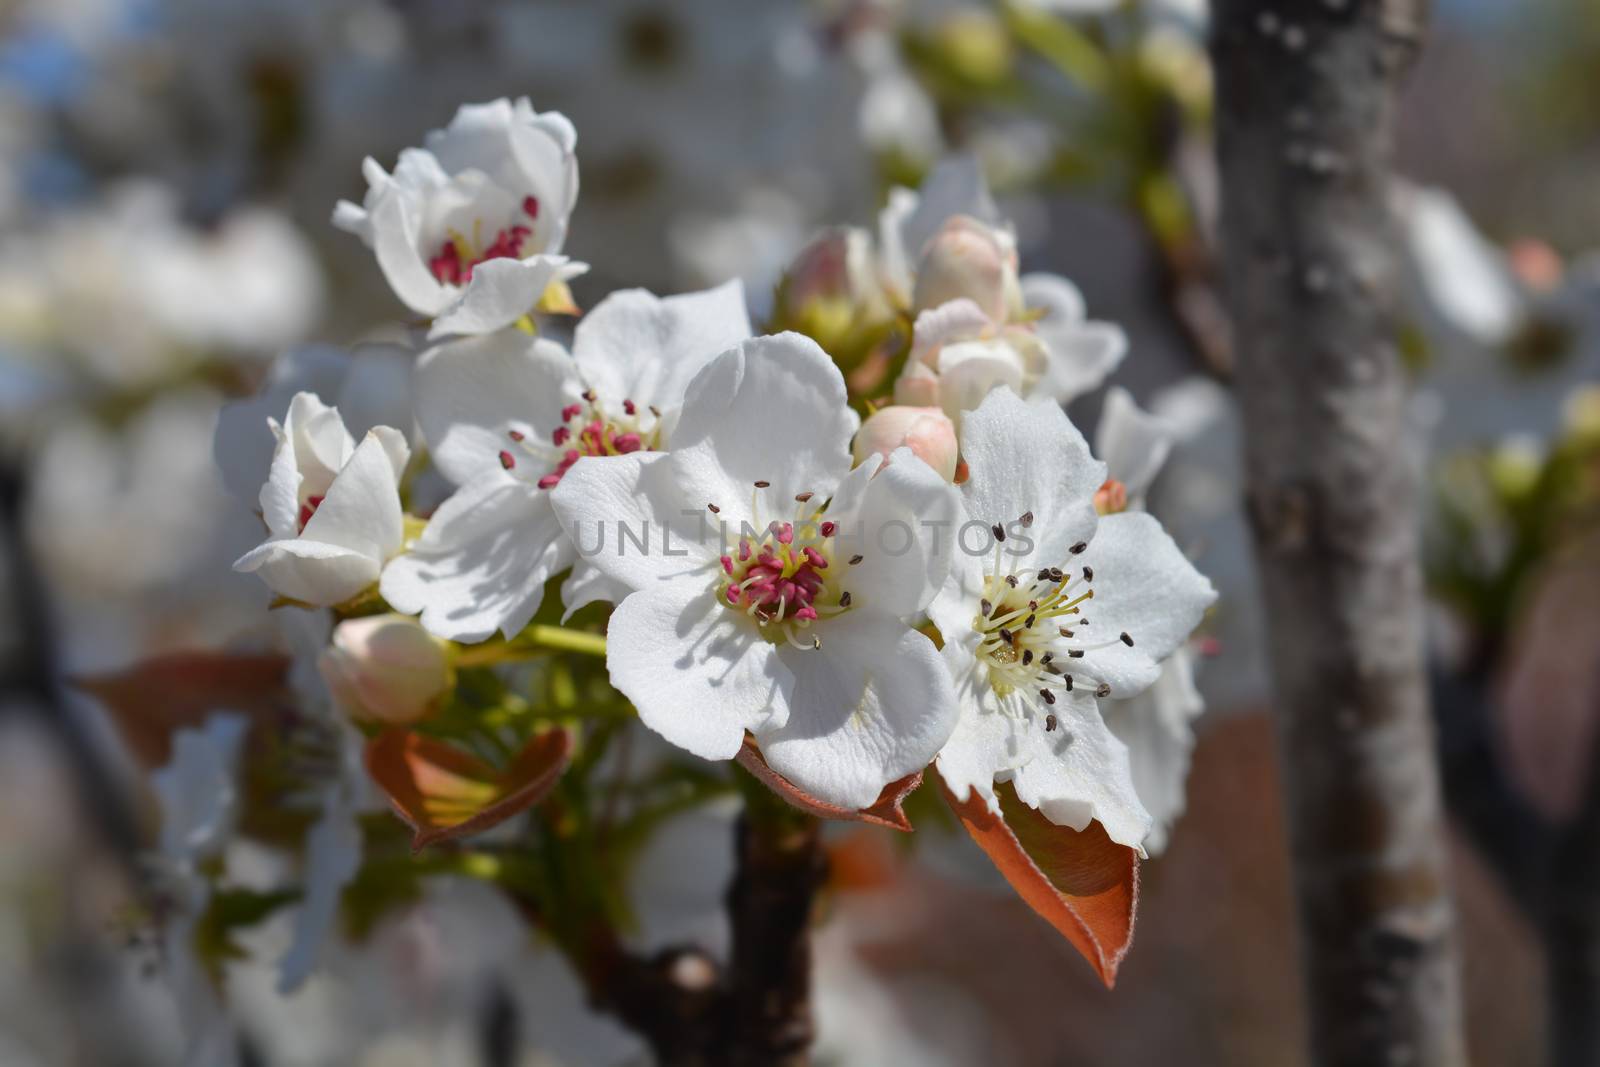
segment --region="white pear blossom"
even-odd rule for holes
[[[349,599],[376,582],[384,565],[401,550],[405,525],[397,486],[411,452],[402,433],[388,426],[374,427],[357,446],[336,410],[309,393],[297,393],[282,424],[268,420],[278,442],[267,481],[260,491],[260,505],[270,538],[235,562],[235,570],[257,573],[278,595],[308,604],[329,606]]]
[[[961,444],[970,475],[962,490],[971,525],[989,527],[993,551],[969,556],[967,543],[929,612],[944,637],[944,655],[956,687],[961,719],[938,761],[940,773],[959,798],[976,789],[998,811],[993,782],[1011,780],[1019,797],[1056,823],[1079,829],[1098,819],[1114,841],[1138,848],[1152,823],[1132,780],[1127,749],[1106,727],[1097,701],[1112,696],[1133,696],[1157,680],[1160,661],[1173,653],[1196,626],[1216,594],[1151,516],[1132,512],[1098,517],[1094,500],[1106,472],[1062,411],[1054,403],[1029,403],[1002,388],[966,417]]]
[[[1088,320],[1083,296],[1066,278],[1040,273],[1019,276],[1016,238],[1011,226],[1000,217],[975,159],[960,156],[940,163],[918,194],[896,189],[880,218],[881,261],[886,288],[914,316],[912,354],[894,389],[897,404],[942,407],[953,419],[977,406],[992,389],[1004,385],[1026,398],[1041,397],[1064,403],[1097,387],[1121,361],[1128,345],[1123,331],[1112,324]]]
[[[485,104],[461,106],[447,128],[429,132],[422,148],[404,149],[392,175],[369,157],[362,168],[369,188],[362,206],[341,200],[333,216],[334,224],[361,237],[373,251],[393,291],[413,311],[433,318],[432,336],[487,333],[505,327],[533,310],[549,288],[584,272],[588,267],[560,254],[579,189],[575,130],[566,117],[556,112],[536,113],[525,97],[513,102],[504,98]]]
[[[612,683],[637,706],[642,721],[667,740],[705,759],[731,759],[751,731],[771,767],[820,800],[855,809],[873,803],[886,783],[925,767],[951,730],[954,708],[950,684],[931,642],[902,620],[922,612],[949,569],[951,534],[959,509],[954,489],[906,449],[881,468],[876,456],[852,472],[849,443],[856,428],[841,373],[814,342],[795,333],[750,340],[718,357],[690,384],[671,452],[576,463],[553,495],[557,515],[591,563],[628,590],[609,622],[607,659]],[[644,551],[628,538],[648,537]]]
[[[348,349],[326,344],[308,344],[286,350],[276,358],[256,395],[224,405],[217,420],[212,453],[229,491],[254,505],[261,486],[269,473],[277,439],[269,425],[269,419],[284,420],[294,395],[308,391],[338,409],[347,429],[357,437],[380,425],[410,429],[413,423],[410,378],[416,355],[408,345],[386,342],[366,342]]]
[[[751,334],[742,287],[737,281],[703,292],[660,298],[638,289],[613,293],[577,325],[572,355],[553,342],[513,330],[445,343],[424,355],[416,375],[417,416],[436,466],[460,489],[435,512],[413,549],[385,570],[381,591],[392,607],[420,618],[435,635],[459,641],[479,641],[499,630],[509,637],[523,628],[538,609],[546,581],[575,562],[575,552],[552,511],[549,492],[581,457],[617,456],[667,447],[687,383],[710,359]],[[562,592],[569,610],[615,591],[597,571],[579,561]]]

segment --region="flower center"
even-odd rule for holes
[[[507,449],[498,452],[499,463],[506,471],[517,467],[520,453],[539,465],[552,468],[537,481],[538,488],[553,489],[572,465],[585,456],[615,456],[658,449],[660,441],[660,411],[652,406],[642,410],[630,399],[623,399],[620,409],[611,409],[604,405],[592,391],[587,391],[580,401],[566,406],[561,412],[562,424],[551,432],[549,445],[530,439],[522,431],[510,430],[507,435],[517,452]]]
[[[813,493],[797,495],[798,512],[791,518],[774,519],[761,528],[756,498],[752,500],[751,514],[758,530],[744,529],[733,551],[720,557],[722,571],[717,584],[719,600],[727,607],[752,618],[769,641],[785,641],[800,648],[821,648],[821,637],[804,632],[820,619],[835,616],[850,609],[852,600],[835,557],[838,530],[835,523],[822,518],[822,511],[811,504]],[[757,497],[770,483],[756,481]],[[845,567],[861,562],[858,554],[847,561]],[[721,511],[715,504],[707,506],[714,514]]]
[[[524,224],[512,224],[498,230],[486,245],[482,239],[482,220],[475,220],[471,238],[452,228],[436,254],[429,259],[429,270],[441,284],[461,286],[470,282],[474,269],[486,261],[503,258],[521,259],[525,253],[524,245],[533,234],[532,226]],[[538,219],[539,203],[535,197],[529,196],[523,199],[522,210],[530,221]]]
[[[1084,611],[1095,596],[1093,567],[1072,569],[1050,566],[1031,574],[1018,575],[1001,570],[1003,527],[995,526],[996,550],[993,563],[986,573],[978,611],[971,624],[980,636],[977,657],[1003,707],[1016,703],[1028,715],[1042,702],[1047,708],[1057,702],[1056,692],[1087,686],[1097,697],[1111,696],[1111,687],[1097,675],[1093,653],[1119,644],[1132,646],[1133,638],[1124,631],[1110,640],[1094,642],[1087,632],[1090,622]],[[1045,729],[1056,729],[1055,715],[1046,713]],[[1069,550],[1075,556],[1088,546],[1080,542]],[[1031,526],[1032,512],[1021,517],[1022,526]]]
[[[311,495],[302,502],[298,517],[298,529],[302,532],[324,500],[325,495]]]

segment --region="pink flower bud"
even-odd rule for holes
[[[784,295],[789,306],[800,308],[819,300],[840,300],[853,303],[867,294],[871,283],[870,239],[864,230],[846,227],[834,227],[823,231],[801,250],[785,276]]]
[[[329,647],[320,656],[318,667],[337,701],[351,717],[398,724],[416,721],[426,715],[450,685],[450,669],[444,647],[412,617],[394,614],[347,619],[335,628]]]
[[[871,238],[859,228],[836,227],[823,231],[800,252],[778,287],[773,330],[792,329],[812,337],[838,359],[871,340],[874,331],[889,322],[893,315],[875,269]]]
[[[858,464],[874,454],[880,454],[887,458],[897,447],[907,447],[949,482],[954,480],[957,465],[958,447],[954,425],[945,413],[936,407],[914,407],[894,405],[879,410],[867,419],[855,439],[854,456]]]
[[[973,301],[993,322],[1003,323],[1023,310],[1018,274],[1018,259],[1013,239],[1008,232],[988,226],[968,216],[958,215],[949,218],[923,249],[917,269],[913,297],[913,311],[918,312],[938,307],[952,300],[964,298]]]

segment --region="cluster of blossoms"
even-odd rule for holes
[[[616,291],[578,318],[566,283],[586,268],[560,254],[578,189],[575,130],[564,118],[503,100],[464,108],[389,172],[369,160],[364,205],[340,204],[334,221],[367,242],[399,299],[431,322],[415,356],[407,345],[366,345],[347,356],[311,349],[285,359],[257,398],[233,406],[219,427],[218,455],[235,486],[254,477],[266,538],[235,565],[265,581],[285,614],[319,620],[307,632],[327,698],[349,716],[333,734],[354,740],[362,760],[335,759],[309,861],[318,915],[300,939],[296,971],[359,863],[353,821],[373,783],[424,843],[487,829],[545,796],[585,743],[584,700],[621,701],[669,745],[706,760],[736,760],[802,810],[909,827],[898,803],[932,766],[968,828],[1016,822],[1016,800],[1042,824],[1071,834],[1098,824],[1112,847],[1137,857],[1159,830],[1136,785],[1134,763],[1104,716],[1176,669],[1188,694],[1185,646],[1215,594],[1139,501],[1172,441],[1162,424],[1117,395],[1102,426],[1102,463],[1061,407],[1101,383],[1127,347],[1117,328],[1087,320],[1079,294],[1063,278],[1018,274],[1017,243],[970,160],[941,164],[919,193],[895,191],[875,242],[860,231],[831,231],[802,253],[780,289],[777,326],[882,320],[865,362],[894,371],[894,403],[877,407],[852,389],[823,329],[755,334],[739,282],[678,296]],[[557,665],[523,698],[514,672],[479,679],[485,669],[544,654],[603,653],[611,696],[540,699],[572,681]]]

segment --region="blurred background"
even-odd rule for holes
[[[465,102],[522,95],[575,121],[583,186],[566,251],[595,267],[573,287],[582,306],[624,285],[676,292],[742,276],[760,321],[784,267],[823,224],[870,224],[889,186],[914,183],[946,152],[977,154],[1018,231],[1024,268],[1064,273],[1133,343],[1113,382],[1185,428],[1149,504],[1223,593],[1204,638],[1188,809],[1144,874],[1139,937],[1113,993],[1031,915],[965,841],[929,828],[908,856],[877,837],[841,834],[819,955],[820,1062],[844,1064],[1298,1064],[1303,1058],[1282,820],[1231,408],[1229,328],[1216,290],[1205,0],[791,0],[0,0],[0,956],[0,1065],[176,1064],[180,1028],[157,945],[134,905],[154,818],[147,787],[102,707],[70,683],[163,652],[262,643],[267,591],[228,564],[258,539],[256,519],[230,502],[211,458],[219,406],[254,389],[275,351],[313,339],[348,345],[404,318],[364,247],[327,224],[335,200],[360,197],[362,156],[386,163]],[[1431,39],[1407,99],[1394,201],[1407,265],[1402,347],[1415,378],[1413,433],[1394,456],[1421,471],[1434,608],[1429,622],[1442,758],[1452,814],[1474,1060],[1494,1064],[1541,1063],[1551,897],[1600,902],[1573,859],[1600,844],[1600,791],[1590,784],[1600,702],[1600,258],[1599,21],[1589,0],[1436,0]],[[443,882],[331,957],[323,975],[284,998],[264,963],[289,935],[274,921],[252,927],[226,977],[249,1064],[599,1064],[645,1062],[631,1036],[582,1010],[578,986],[487,889]],[[720,896],[727,827],[689,827],[663,846],[655,895],[685,908]],[[1099,419],[1098,394],[1069,409],[1086,431]]]

